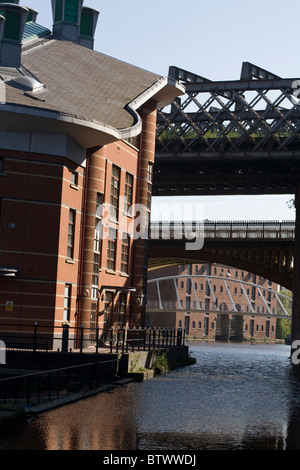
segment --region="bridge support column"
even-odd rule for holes
[[[300,188],[298,188],[295,197],[296,220],[295,223],[295,237],[294,260],[293,288],[293,298],[292,321],[292,342],[300,339]],[[292,347],[292,353],[294,348]]]

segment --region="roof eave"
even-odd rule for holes
[[[52,110],[22,105],[5,103],[0,105],[0,130],[27,132],[67,133],[74,141],[84,149],[93,147],[102,146],[121,140],[137,136],[141,131],[141,118],[139,114],[139,108],[151,99],[157,102],[157,107],[159,108],[171,103],[178,96],[184,94],[185,90],[184,86],[173,80],[168,77],[165,77],[157,81],[134,100],[126,106],[127,111],[133,115],[134,119],[134,124],[128,128],[118,129],[109,126],[104,123],[100,123],[69,115]]]

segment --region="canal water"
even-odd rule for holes
[[[156,450],[166,451],[235,450],[300,450],[300,379],[290,361],[290,345],[258,345],[227,343],[190,342],[190,354],[197,359],[197,363],[141,383],[131,383],[67,406],[44,413],[18,430],[0,436],[0,450]]]

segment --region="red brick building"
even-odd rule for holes
[[[86,328],[114,326],[140,326],[144,324],[145,298],[147,263],[147,240],[130,235],[128,227],[136,217],[130,206],[140,204],[146,207],[144,217],[149,218],[151,195],[151,184],[154,155],[157,108],[168,103],[183,92],[183,88],[173,81],[92,50],[98,12],[83,6],[83,0],[52,0],[53,18],[53,32],[37,23],[37,13],[22,6],[16,0],[0,4],[0,147],[0,330],[21,335],[35,322],[51,331],[65,323],[71,326],[82,325]]]
[[[240,340],[253,338],[261,340],[276,338],[276,320],[274,316],[277,312],[279,286],[271,281],[251,273],[227,266],[212,264],[195,264],[193,265],[172,266],[153,270],[149,272],[147,319],[147,326],[185,328],[187,334],[194,337],[225,340],[229,339]],[[160,278],[159,282],[152,281]]]

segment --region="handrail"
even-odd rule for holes
[[[201,232],[204,238],[235,238],[246,239],[250,238],[269,239],[295,239],[295,221],[181,221],[151,221],[150,226],[149,235],[150,239],[183,239],[190,238],[192,233]]]

